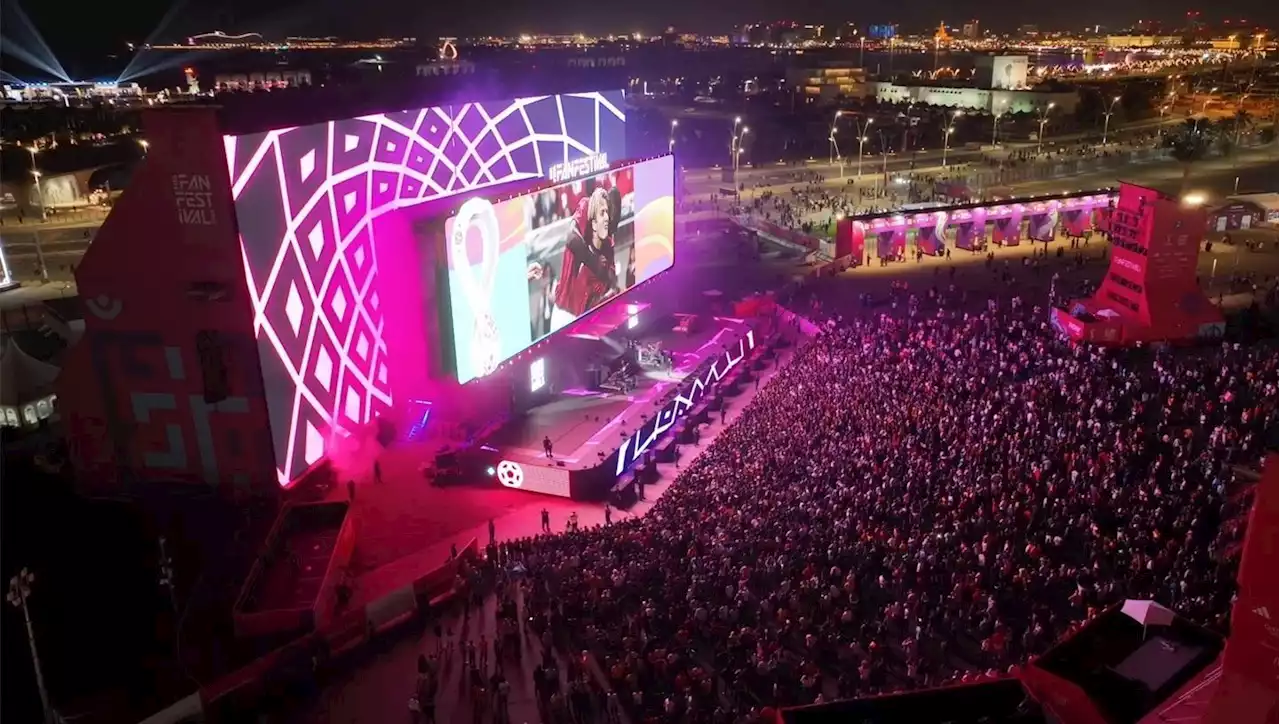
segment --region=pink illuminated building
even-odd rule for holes
[[[1111,263],[1095,295],[1053,310],[1053,324],[1073,340],[1110,345],[1127,345],[1144,342],[1183,341],[1222,333],[1223,317],[1198,286],[1197,261],[1206,226],[1205,210],[1182,203],[1177,197],[1155,189],[1124,182],[1111,217]]]

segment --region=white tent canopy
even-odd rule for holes
[[[1151,600],[1142,600],[1130,599],[1123,603],[1122,612],[1145,627],[1152,626],[1167,626],[1172,624],[1177,617],[1173,611]]]
[[[0,405],[13,406],[20,406],[37,400],[53,393],[59,370],[54,366],[31,357],[16,344],[12,337],[6,337],[0,352]]]

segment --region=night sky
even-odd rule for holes
[[[958,3],[936,0],[852,3],[847,0],[811,0],[797,5],[776,0],[642,0],[608,3],[593,0],[316,0],[301,3],[282,0],[184,0],[63,0],[56,2],[26,0],[21,4],[52,50],[68,66],[76,58],[123,51],[124,41],[174,41],[190,34],[218,29],[228,32],[257,31],[267,36],[339,34],[348,37],[407,35],[429,38],[443,35],[512,34],[523,32],[572,33],[642,32],[655,34],[668,25],[685,30],[723,32],[743,22],[780,19],[832,24],[850,20],[862,24],[898,22],[909,32],[940,23],[958,24],[975,17],[987,28],[1005,32],[1027,22],[1050,28],[1083,27],[1097,23],[1117,29],[1143,18],[1158,18],[1173,26],[1189,7],[1155,0],[1141,0],[1119,6],[1109,0],[1080,0],[1070,3],[1027,3],[1023,0],[986,0]],[[1200,7],[1209,23],[1232,16],[1274,23],[1275,8],[1261,0],[1224,0]],[[30,44],[10,0],[3,0],[5,43]]]

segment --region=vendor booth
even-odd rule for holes
[[[1210,212],[1209,219],[1209,231],[1222,232],[1248,229],[1269,224],[1274,226],[1280,216],[1276,193],[1238,195],[1228,198],[1226,203]]]
[[[958,248],[973,251],[983,251],[987,244],[987,232],[986,228],[987,216],[987,210],[982,207],[970,209],[961,209],[952,213],[951,221],[955,229],[955,243]]]
[[[1100,206],[1106,206],[1109,202],[1109,198],[1105,195],[1098,195],[1073,198],[1063,202],[1060,216],[1064,233],[1071,238],[1085,238],[1095,229],[1095,209]]]
[[[904,260],[906,251],[906,232],[907,222],[905,217],[901,215],[896,215],[891,217],[877,218],[872,221],[872,230],[876,236],[877,256],[883,259]]]
[[[1052,201],[1037,202],[1030,204],[1028,210],[1030,217],[1028,232],[1029,240],[1039,242],[1050,242],[1055,238],[1058,224],[1060,202]]]
[[[867,226],[865,222],[848,217],[841,217],[837,223],[835,241],[835,259],[841,259],[850,258],[854,266],[861,265],[865,258],[865,242],[867,231]]]
[[[1019,246],[1022,234],[1022,222],[1025,209],[1022,204],[1015,203],[1013,204],[996,206],[988,212],[988,218],[993,219],[992,232],[992,241],[999,246]]]
[[[915,214],[913,218],[913,224],[915,228],[916,242],[917,249],[922,253],[933,256],[942,256],[945,252],[945,232],[947,227],[948,215],[944,210]]]

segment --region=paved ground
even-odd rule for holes
[[[408,717],[407,702],[413,690],[418,654],[435,652],[440,643],[432,630],[406,635],[382,650],[362,667],[346,672],[327,684],[312,701],[300,702],[283,719],[290,723],[331,722],[335,724],[356,724],[392,722]],[[483,615],[473,616],[466,630],[456,612],[444,618],[444,645],[455,651],[453,665],[446,667],[438,701],[437,720],[443,723],[464,722],[471,719],[471,704],[461,693],[462,670],[457,653],[468,639],[478,643],[482,635],[491,643],[495,638],[495,601],[493,596],[486,598]],[[510,492],[526,502],[495,521],[497,539],[503,541],[536,535],[540,532],[539,511],[545,507],[550,511],[553,530],[562,530],[569,512],[576,512],[583,527],[604,524],[604,507],[522,493]],[[521,630],[523,655],[519,662],[508,662],[504,672],[512,687],[511,722],[532,724],[540,721],[532,685],[532,671],[537,662],[537,646],[528,632]],[[738,397],[729,401],[725,418],[704,426],[700,446],[683,448],[682,457],[687,461],[712,442],[754,397],[755,389],[748,389]],[[488,541],[487,523],[462,531],[414,555],[433,566],[446,559],[451,544],[462,545],[473,537]],[[613,521],[646,513],[678,472],[674,465],[659,465],[661,481],[647,488],[648,500],[633,507],[630,512],[613,511]],[[561,673],[567,671],[564,651],[556,651]],[[494,491],[459,490],[455,491],[486,496]],[[522,599],[518,599],[521,621],[526,621]],[[781,366],[767,369],[762,384]],[[597,683],[605,684],[603,673],[596,672]]]
[[[784,164],[772,164],[755,167],[743,167],[738,170],[739,179],[748,183],[786,168],[802,169],[825,174],[836,179],[840,173],[840,165],[822,157],[808,163],[789,167]],[[914,154],[890,154],[888,170],[892,172],[906,170],[914,159],[917,168],[941,163],[942,149],[927,149]],[[1114,131],[1109,140],[1118,143],[1133,135],[1150,133],[1161,125],[1175,125],[1182,122],[1181,118],[1149,119]],[[711,169],[699,169],[687,171],[684,176],[685,184],[692,184],[700,190],[704,187],[710,192],[721,185],[722,171],[719,167]],[[948,149],[948,164],[961,164],[977,159],[985,153],[979,147],[969,146]],[[1044,149],[1072,146],[1097,133],[1088,132],[1049,137],[1045,139]],[[854,130],[847,129],[849,140],[841,150],[844,157],[845,174],[853,175],[857,157],[857,143],[852,137]],[[882,169],[882,157],[865,152],[863,160],[865,173]],[[1024,141],[1005,143],[1005,149],[1018,150],[1034,149],[1036,144]]]

